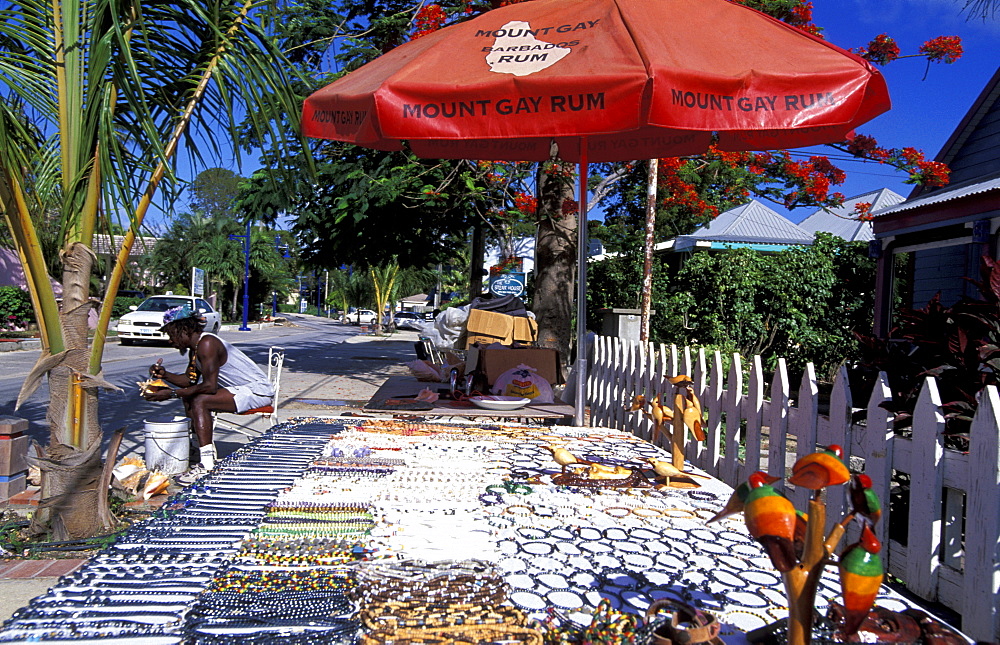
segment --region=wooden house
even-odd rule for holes
[[[998,256],[997,232],[1000,227],[1000,67],[991,79],[935,158],[951,167],[950,183],[940,188],[916,187],[906,200],[894,206],[874,212],[872,254],[878,257],[875,322],[874,326],[876,335],[886,336],[892,325],[893,289],[898,287],[903,306],[921,308],[938,292],[944,305],[952,305],[965,295],[976,296],[976,289],[964,277],[978,278],[981,255]],[[894,280],[901,270],[905,276],[903,280]]]

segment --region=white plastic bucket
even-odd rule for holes
[[[189,418],[176,416],[171,419],[149,419],[144,421],[145,439],[145,457],[146,467],[150,470],[158,470],[165,474],[176,474],[188,471],[190,448]]]

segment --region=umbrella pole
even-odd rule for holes
[[[576,352],[576,381],[574,411],[574,425],[584,426],[587,380],[586,315],[586,290],[588,247],[587,216],[587,179],[589,172],[587,152],[587,137],[581,137],[581,156],[579,166],[578,236],[577,281]]]

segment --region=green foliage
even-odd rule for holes
[[[859,335],[864,348],[863,365],[873,372],[881,371],[886,373],[893,399],[884,406],[895,414],[896,430],[908,428],[922,384],[927,376],[936,377],[946,421],[946,434],[949,447],[964,450],[968,448],[967,435],[978,404],[978,395],[986,386],[1000,384],[1000,265],[993,259],[983,256],[980,271],[981,281],[974,281],[981,296],[977,299],[965,297],[951,307],[943,307],[938,294],[922,309],[901,308],[896,315],[897,324],[886,340],[867,335]]]
[[[627,308],[634,309],[640,306],[643,260],[633,255],[621,255],[610,257],[600,262],[590,264],[588,268],[588,288],[587,329],[602,329],[604,315],[601,310],[615,308]],[[659,262],[654,262],[652,275],[654,300],[657,294],[664,294],[668,287],[668,268]],[[653,324],[661,316],[657,315],[653,319]]]
[[[660,260],[654,264],[652,299],[651,338],[654,342],[719,348],[724,354],[736,352],[748,357],[759,354],[772,368],[779,356],[786,359],[791,372],[800,372],[808,362],[814,363],[820,378],[830,378],[842,362],[860,355],[855,333],[870,330],[874,298],[874,262],[868,258],[866,244],[850,243],[826,234],[819,234],[811,247],[795,247],[779,253],[767,254],[747,249],[693,253],[678,270],[671,270]],[[641,280],[641,258],[622,256],[591,265],[590,328],[599,328],[597,309],[615,307],[636,308]]]
[[[239,193],[239,184],[244,179],[231,170],[220,168],[212,168],[199,173],[192,182],[188,189],[190,193],[189,204],[194,212],[210,218],[221,216],[232,216],[236,199]]]
[[[129,307],[134,305],[137,306],[143,302],[144,298],[136,297],[116,297],[112,310],[112,318],[117,319],[130,312]]]
[[[35,322],[35,318],[30,296],[27,291],[15,286],[1,286],[0,291],[0,330],[8,330],[23,329]]]
[[[247,227],[229,215],[207,216],[184,214],[174,219],[170,227],[144,262],[145,269],[152,273],[160,284],[177,285],[171,289],[178,293],[186,293],[193,267],[204,269],[207,275],[206,290],[219,295],[219,309],[225,312],[228,320],[242,318],[236,307],[242,290],[246,262],[241,238],[230,239],[230,235],[245,236]],[[270,310],[273,292],[283,300],[293,289],[294,258],[286,259],[276,244],[274,231],[252,228],[250,254],[251,314],[255,319],[262,303]]]
[[[239,206],[241,213],[269,218],[295,212],[294,234],[302,243],[302,258],[307,263],[322,269],[345,264],[361,268],[385,263],[396,257],[401,266],[424,266],[449,259],[464,242],[464,234],[475,218],[465,193],[438,192],[424,193],[427,185],[442,186],[462,162],[436,162],[416,160],[402,153],[367,151],[354,146],[325,143],[322,148],[327,160],[317,164],[314,181],[306,181],[305,176],[257,171],[243,187]],[[276,199],[278,184],[292,182],[299,189],[292,200]]]

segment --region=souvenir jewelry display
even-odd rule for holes
[[[315,568],[292,571],[251,571],[231,569],[212,582],[211,586],[197,600],[186,619],[185,634],[196,642],[202,634],[232,634],[250,628],[260,631],[285,632],[294,629],[318,632],[326,641],[349,643],[356,637],[359,624],[350,618],[354,611],[354,606],[347,595],[356,582],[349,571]]]
[[[279,426],[219,462],[210,475],[172,497],[160,510],[125,533],[114,543],[11,617],[0,630],[0,642],[106,639],[148,644],[178,643],[187,627],[182,619],[211,580],[234,557],[239,543],[262,519],[266,505],[316,458],[340,426],[324,423]],[[338,639],[313,639],[308,642],[351,643],[357,631],[354,627]],[[240,637],[240,642],[254,642],[255,637]]]
[[[220,462],[209,475],[175,495],[158,511],[20,611],[0,628],[0,642],[66,639],[118,639],[147,643],[251,644],[516,643],[567,645],[582,642],[644,645],[659,623],[641,620],[650,608],[668,602],[720,620],[725,635],[774,621],[783,612],[782,580],[741,519],[725,518],[708,524],[733,492],[715,479],[694,490],[656,486],[648,460],[670,458],[664,451],[627,434],[604,429],[434,423],[389,419],[300,419],[277,426]],[[582,477],[560,478],[564,467],[547,447],[560,446],[599,473],[627,474],[614,486],[588,486]],[[816,598],[823,603],[840,593],[833,571],[822,574]]]
[[[428,562],[409,560],[390,563],[373,563],[360,569],[358,575],[359,585],[355,590],[355,599],[362,608],[359,616],[362,623],[373,631],[361,642],[409,642],[418,639],[453,637],[448,642],[462,642],[462,638],[475,636],[479,638],[505,636],[515,643],[540,642],[540,634],[524,627],[524,614],[504,604],[507,598],[507,586],[497,570],[488,563],[476,560]]]

